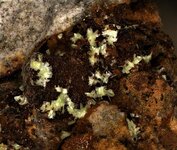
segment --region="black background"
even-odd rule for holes
[[[177,0],[155,0],[159,10],[163,25],[163,29],[172,39],[176,49],[176,53],[177,51]]]

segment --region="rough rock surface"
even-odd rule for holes
[[[90,8],[90,15],[87,15],[81,20],[61,34],[56,33],[50,37],[36,48],[34,53],[27,59],[22,70],[22,77],[17,73],[8,78],[4,78],[0,79],[0,148],[16,149],[13,147],[19,147],[22,149],[39,149],[54,150],[58,149],[69,150],[127,150],[160,150],[169,150],[177,149],[177,107],[177,103],[176,99],[177,95],[177,71],[176,66],[177,62],[177,58],[174,54],[174,47],[170,38],[161,29],[158,13],[153,4],[147,0],[134,1],[129,4],[124,4],[118,5],[113,3],[109,5],[105,2]],[[27,99],[27,103],[23,105],[14,96],[21,96],[21,101]],[[90,57],[97,61],[92,65]],[[105,37],[105,32],[109,35]]]

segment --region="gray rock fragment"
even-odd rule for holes
[[[88,121],[92,124],[93,132],[95,135],[102,136],[107,136],[112,134],[110,133],[113,133],[115,129],[119,127],[119,122],[124,122],[125,118],[125,114],[124,113],[119,111],[117,107],[114,105],[109,105],[106,103],[101,103],[88,118]]]

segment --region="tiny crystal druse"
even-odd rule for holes
[[[106,86],[102,86],[100,87],[96,87],[95,90],[94,90],[89,93],[87,93],[89,92],[85,93],[88,97],[95,98],[102,98],[104,96],[113,97],[114,95],[114,93],[112,89],[106,89]]]
[[[104,58],[108,56],[107,49],[107,45],[114,46],[114,43],[118,41],[117,40],[118,30],[111,30],[108,24],[100,34],[98,31],[93,31],[92,27],[87,29],[86,37],[90,45],[90,49],[88,53],[88,58],[91,66],[93,66],[100,61],[98,55],[102,55]],[[72,101],[70,97],[68,95],[68,90],[59,86],[55,87],[55,88],[59,95],[57,99],[50,102],[44,102],[40,108],[42,112],[47,112],[48,114],[48,118],[53,119],[55,116],[57,111],[61,111],[63,114],[66,107],[67,112],[72,115],[76,118],[81,118],[85,116],[87,109],[89,105],[86,105],[84,108],[81,103],[80,105],[80,109],[77,109],[75,105]],[[87,92],[86,90],[85,95],[93,99],[101,99],[105,96],[112,97],[115,95],[113,90],[111,89],[107,89],[106,85],[109,81],[110,76],[111,78],[111,72],[100,72],[98,68],[97,68],[94,74],[93,72],[92,75],[88,77],[88,85],[91,86],[95,86],[98,84],[102,86],[100,86],[95,87],[93,91]],[[40,86],[46,87],[47,82],[49,82],[51,77],[52,77],[52,68],[49,64],[48,62],[42,62],[42,56],[40,53],[37,60],[33,59],[31,60],[30,67],[34,70],[38,72],[37,75],[39,78],[35,83]],[[151,59],[152,54],[151,54],[147,56],[138,56],[134,55],[134,58],[132,62],[127,60],[124,66],[123,67],[122,72],[127,74],[131,72],[129,71],[136,65],[138,65],[143,59],[147,64]],[[79,40],[83,40],[84,36],[79,33],[75,33],[72,35],[74,36],[69,39],[72,41],[72,48],[77,47],[77,41]],[[104,38],[99,44],[96,40],[101,34]],[[58,37],[59,40],[62,39],[62,34],[59,34]]]
[[[107,53],[106,51],[107,47],[107,43],[111,45],[113,45],[113,43],[117,41],[117,35],[118,31],[112,30],[106,30],[102,32],[102,35],[107,38],[106,39],[99,43],[99,47],[96,47],[96,38],[100,36],[98,33],[98,31],[92,32],[94,31],[91,28],[87,29],[87,38],[89,42],[90,45],[89,60],[92,66],[100,60],[95,56],[104,55],[102,56],[107,57]],[[91,91],[90,93],[88,92],[85,93],[87,96],[95,99],[96,98],[101,98],[104,96],[113,97],[114,95],[114,93],[112,89],[107,89],[107,87],[105,86],[99,86],[101,87],[96,87],[95,90]],[[97,84],[98,83],[108,83],[108,80],[111,75],[112,74],[108,72],[101,74],[99,70],[97,70],[94,75],[93,73],[92,76],[90,76],[88,80],[89,80],[89,85],[92,86]]]
[[[76,118],[81,118],[85,116],[86,112],[88,106],[83,107],[81,103],[80,109],[76,109],[74,104],[68,95],[68,90],[64,88],[57,86],[59,87],[55,87],[56,91],[60,94],[59,95],[57,99],[50,102],[44,102],[40,109],[41,109],[42,112],[48,112],[48,118],[52,119],[53,118],[55,117],[57,111],[62,111],[64,114],[64,108],[65,106],[68,112],[68,113],[72,115]],[[105,40],[99,44],[101,46],[97,47],[96,46],[96,38],[99,37],[98,31],[92,32],[94,31],[91,28],[87,29],[87,39],[90,45],[89,60],[92,66],[97,62],[100,61],[95,56],[95,55],[99,56],[100,54],[104,56],[105,58],[107,55],[106,51],[107,45],[106,41],[108,44],[113,45],[113,43],[117,41],[117,31],[111,30],[107,30],[102,33],[104,37],[108,40]],[[35,83],[37,84],[45,87],[47,82],[49,82],[49,78],[51,78],[52,77],[46,74],[48,73],[52,76],[51,70],[52,70],[48,63],[44,63],[43,64],[41,56],[40,58],[39,56],[38,61],[34,60],[32,60],[30,67],[36,71],[39,71],[38,75],[39,79],[40,80]],[[111,72],[102,73],[98,70],[88,78],[89,82],[88,84],[91,86],[95,85],[98,83],[103,83],[107,84],[110,76],[111,76]],[[108,90],[106,86],[99,86],[101,87],[96,87],[95,90],[91,91],[90,93],[88,92],[84,93],[89,97],[90,97],[94,99],[98,98],[102,98],[104,96],[114,97],[114,93],[113,90],[109,89]],[[72,44],[73,42],[72,46],[77,46],[76,43],[78,40],[82,40],[83,36],[79,33],[74,33],[73,37],[71,38]],[[47,67],[45,66],[50,67],[47,69],[41,69],[41,67]],[[59,40],[63,37],[59,36]]]
[[[128,60],[126,62],[124,66],[123,67],[122,72],[126,74],[129,74],[131,69],[135,67],[135,65],[137,65],[143,60],[146,62],[144,63],[149,63],[152,57],[152,53],[148,54],[150,55],[144,56],[136,56],[135,54],[132,62]]]
[[[94,75],[93,73],[92,76],[89,76],[89,85],[92,86],[97,84],[98,83],[106,83],[107,85],[110,75],[111,77],[111,73],[109,72],[108,72],[101,74],[100,71],[96,71]]]
[[[42,55],[40,54],[38,54],[38,58],[37,60],[33,59],[31,60],[30,64],[30,68],[31,68],[36,71],[38,71],[38,74],[37,75],[39,79],[36,81],[36,85],[37,85],[41,86],[46,87],[47,82],[51,81],[48,79],[52,78],[52,68],[49,64],[48,62],[42,62]]]
[[[117,41],[117,37],[118,31],[116,30],[106,29],[102,32],[102,36],[106,38],[107,39],[105,39],[101,42],[99,43],[99,47],[96,46],[96,38],[97,38],[101,35],[97,33],[99,32],[98,31],[92,32],[94,31],[90,28],[88,28],[87,31],[87,38],[89,42],[90,45],[89,60],[92,66],[96,64],[99,61],[97,57],[95,56],[104,55],[102,56],[107,57],[107,51],[106,53],[107,45],[107,44],[112,45],[113,45],[113,43]],[[110,26],[106,27],[109,28],[109,27]]]
[[[132,120],[126,119],[128,126],[129,131],[132,138],[136,140],[137,139],[140,132],[140,128],[136,126],[136,125]]]
[[[112,89],[107,89],[106,86],[99,86],[101,87],[96,87],[95,90],[91,91],[90,93],[88,92],[85,93],[87,96],[95,99],[96,98],[102,98],[104,96],[113,97],[114,95],[114,93]],[[104,83],[107,84],[109,80],[109,78],[111,75],[111,73],[107,72],[102,74],[98,71],[96,71],[94,75],[93,73],[93,75],[89,77],[89,85],[92,86],[97,84],[98,83],[102,83],[100,84]]]
[[[18,105],[24,105],[28,104],[28,101],[26,97],[22,95],[18,95],[20,96],[16,96],[15,95],[14,100],[20,104]]]
[[[67,106],[67,109],[68,113],[72,115],[76,118],[81,118],[85,116],[87,108],[86,107],[82,107],[82,105],[80,109],[76,109],[75,106],[75,104],[73,103],[68,95],[68,90],[64,88],[57,86],[59,87],[55,87],[56,91],[59,93],[60,93],[57,99],[50,102],[44,102],[40,109],[41,109],[42,112],[48,112],[48,118],[53,119],[55,117],[56,113],[56,112],[61,110],[64,114],[64,107]]]
[[[55,117],[57,111],[63,110],[62,111],[64,114],[64,106],[67,106],[67,109],[68,113],[72,115],[76,118],[82,118],[86,113],[86,107],[82,107],[82,104],[80,109],[76,109],[75,106],[75,105],[71,100],[68,95],[68,90],[64,88],[62,88],[58,86],[59,87],[55,87],[56,91],[60,93],[57,99],[50,102],[44,102],[40,109],[41,109],[42,112],[48,112],[48,118],[52,119],[53,118]],[[38,71],[38,73],[37,75],[39,78],[36,82],[37,85],[41,86],[46,87],[47,82],[51,81],[49,80],[52,76],[52,68],[49,64],[48,62],[42,62],[42,56],[40,53],[38,56],[38,60],[36,60],[32,59],[30,64],[30,68],[36,71]],[[19,100],[19,97],[16,97],[16,99],[18,98]]]
[[[60,110],[64,113],[64,107],[66,106],[68,113],[72,115],[76,118],[80,118],[84,116],[86,114],[87,106],[83,107],[82,108],[82,104],[80,109],[75,109],[75,105],[69,97],[68,94],[68,90],[64,88],[57,86],[59,87],[55,87],[56,91],[60,93],[57,99],[50,102],[44,102],[40,109],[41,109],[42,112],[48,112],[48,117],[52,119],[53,118],[55,117],[57,111],[61,111]],[[91,28],[87,29],[87,38],[90,45],[89,60],[92,66],[97,62],[98,62],[98,58],[95,57],[95,55],[99,56],[100,54],[104,56],[105,57],[107,56],[106,49],[107,47],[106,40],[105,40],[99,44],[101,46],[97,47],[96,46],[96,38],[99,37],[98,31],[92,32],[94,31]],[[40,61],[36,62],[34,59],[30,67],[36,71],[39,71],[38,75],[39,79],[39,81],[37,81],[38,85],[42,85],[45,87],[51,76],[47,76],[47,74],[44,78],[41,74],[45,74],[47,72],[49,73],[51,70],[51,68],[46,69],[45,72],[39,68],[47,66],[49,67],[49,64],[43,63],[41,58],[39,56],[38,60]],[[96,87],[95,90],[91,91],[90,93],[88,92],[84,93],[89,97],[96,99],[94,98],[102,98],[103,96],[107,96],[111,97],[114,96],[114,92],[110,89],[107,89],[106,86],[99,86],[101,87]],[[100,71],[96,71],[90,78],[89,76],[89,85],[92,86],[98,83],[108,83],[108,80],[111,75],[112,74],[108,72],[101,74]],[[117,31],[111,30],[107,30],[102,33],[104,37],[106,37],[108,44],[113,45],[113,43],[117,41]],[[72,46],[77,46],[76,43],[79,40],[83,39],[83,36],[79,33],[74,33],[74,35],[71,39],[72,43],[73,42]],[[41,79],[46,79],[42,82]],[[44,83],[42,84],[38,84],[40,83]],[[49,74],[52,75],[52,73]]]

